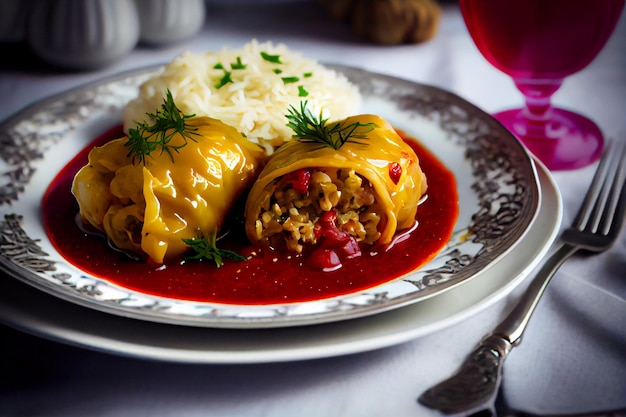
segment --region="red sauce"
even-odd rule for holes
[[[171,298],[207,302],[248,305],[300,302],[320,299],[362,291],[396,279],[416,269],[434,257],[449,239],[458,215],[458,197],[454,175],[437,158],[415,140],[407,139],[418,155],[429,184],[428,199],[418,207],[417,216],[418,226],[404,240],[400,239],[388,250],[379,247],[363,248],[362,256],[345,261],[340,269],[327,272],[306,267],[302,257],[266,251],[245,262],[226,260],[222,268],[216,268],[213,262],[190,261],[163,267],[133,260],[111,249],[104,238],[86,233],[76,224],[78,206],[71,192],[71,183],[76,172],[87,163],[87,156],[92,147],[122,135],[121,127],[116,127],[106,132],[78,154],[53,180],[43,199],[42,206],[43,221],[49,239],[60,254],[69,262],[84,271],[118,285],[144,293]],[[254,250],[247,241],[241,225],[235,224],[227,239],[220,241],[220,247],[248,254]]]

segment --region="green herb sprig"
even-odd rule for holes
[[[297,82],[301,79],[300,78],[296,76],[290,76],[288,77],[283,77],[281,78],[284,84],[296,83]]]
[[[229,83],[233,83],[232,76],[232,72],[224,69],[224,71],[223,75],[215,85],[215,89],[219,89],[223,87]]]
[[[374,123],[363,123],[356,121],[348,124],[344,122],[328,123],[328,118],[323,118],[321,111],[319,117],[314,116],[307,106],[308,102],[306,100],[301,101],[299,110],[292,105],[289,108],[286,117],[288,121],[287,126],[291,128],[294,132],[294,137],[301,142],[306,142],[315,143],[338,150],[346,143],[356,143],[364,145],[366,143],[358,139],[367,139],[366,134],[373,130],[377,125]],[[357,128],[367,128],[363,130],[357,133]]]
[[[196,142],[198,141],[192,136],[197,135],[197,128],[188,124],[187,120],[195,116],[195,114],[189,115],[183,115],[181,111],[176,106],[169,88],[161,108],[154,113],[147,113],[152,123],[144,122],[137,122],[137,128],[129,129],[128,138],[124,145],[129,149],[127,155],[132,158],[133,163],[138,160],[145,165],[146,156],[160,148],[161,153],[166,152],[173,161],[173,152],[177,152],[187,144],[189,140]],[[184,139],[184,143],[179,145],[173,145],[169,142],[178,134],[182,135]]]
[[[263,51],[261,51],[260,54],[263,59],[268,62],[279,64],[283,64],[282,63],[280,55],[273,55]]]
[[[225,66],[223,63],[219,62],[214,65],[212,69],[221,70],[222,72],[221,77],[215,82],[214,86],[216,89],[220,89],[230,83],[234,83],[233,76],[235,70],[243,70],[248,67],[238,55],[235,62],[230,63],[230,67]],[[260,55],[264,61],[278,65],[284,65],[281,55],[276,55],[270,54],[261,50]],[[285,76],[281,78],[284,84],[291,84],[299,82],[301,78],[297,76]],[[305,97],[309,95],[309,92],[301,85],[297,85],[299,97]],[[279,75],[283,73],[282,68],[273,68],[272,70],[275,74]],[[314,75],[310,72],[302,74],[302,78],[309,78]]]
[[[229,259],[239,261],[245,261],[247,258],[233,251],[218,248],[216,234],[212,233],[205,237],[201,232],[198,232],[198,237],[188,239],[183,237],[182,241],[192,249],[195,254],[184,258],[187,260],[195,260],[206,259],[214,261],[218,268],[223,266],[223,259]]]
[[[213,69],[217,69],[223,71],[222,75],[215,85],[215,89],[219,89],[230,83],[234,82],[232,78],[233,73],[231,70],[243,70],[247,68],[247,66],[242,60],[240,56],[237,56],[235,62],[230,63],[230,70],[229,70],[220,62],[216,63],[213,67]]]
[[[260,54],[263,60],[267,61],[267,62],[280,65],[284,64],[280,55],[273,55],[268,53],[264,51],[261,51]],[[285,85],[299,82],[301,79],[300,77],[291,75],[293,76],[286,76],[280,77]],[[305,97],[309,95],[309,92],[301,85],[297,85],[299,97]],[[283,70],[280,68],[273,68],[272,70],[275,74],[279,75],[283,74]],[[307,72],[302,74],[302,78],[309,78],[313,76],[313,72]]]
[[[309,93],[303,86],[299,85],[298,88],[299,97],[305,97],[309,95]]]

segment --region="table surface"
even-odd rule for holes
[[[433,416],[438,414],[417,404],[416,397],[428,387],[451,374],[481,338],[500,320],[524,288],[525,282],[505,299],[443,330],[401,344],[370,351],[320,359],[252,364],[182,364],[126,357],[63,344],[1,325],[0,416],[269,416]],[[169,61],[185,50],[200,51],[240,46],[253,38],[284,43],[290,48],[322,62],[345,64],[444,88],[491,112],[520,105],[522,97],[508,77],[494,69],[483,59],[470,39],[456,3],[444,2],[439,30],[432,40],[418,45],[376,46],[357,42],[347,26],[328,17],[311,1],[283,1],[264,4],[208,3],[205,27],[197,36],[182,43],[160,48],[139,47],[109,67],[88,72],[64,72],[39,64],[34,57],[16,58],[17,44],[0,43],[4,55],[0,68],[0,122],[28,105],[56,93],[125,70]],[[626,232],[610,251],[591,257],[576,256],[562,266],[541,302],[522,341],[506,361],[502,394],[510,405],[525,412],[556,414],[626,409],[626,276]],[[596,121],[608,138],[626,141],[626,17],[624,13],[612,37],[596,59],[585,69],[567,79],[553,97],[553,103],[584,114]],[[553,173],[564,203],[563,224],[572,219],[595,166],[577,170]]]

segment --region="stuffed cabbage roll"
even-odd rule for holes
[[[418,203],[427,188],[426,178],[420,167],[417,155],[387,121],[375,115],[357,115],[329,125],[323,120],[315,119],[304,103],[299,114],[293,107],[290,119],[297,139],[283,145],[271,156],[248,196],[245,210],[246,232],[249,239],[254,243],[301,253],[309,245],[314,252],[316,246],[327,248],[347,258],[360,254],[358,244],[389,244],[396,232],[414,225]]]
[[[136,142],[129,136],[113,140],[89,152],[89,162],[75,176],[71,189],[78,202],[82,219],[95,228],[105,233],[113,245],[121,250],[133,252],[159,265],[180,258],[190,248],[184,240],[205,236],[215,238],[237,198],[248,188],[257,176],[265,157],[262,149],[246,140],[237,130],[217,120],[205,117],[194,117],[184,120],[186,127],[183,132],[171,128],[160,131],[158,119],[150,131],[156,135],[151,140]]]

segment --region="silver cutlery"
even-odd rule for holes
[[[615,242],[622,228],[626,210],[626,141],[613,141],[607,147],[594,175],[592,182],[579,211],[571,226],[563,231],[553,248],[552,254],[547,258],[518,303],[505,319],[489,334],[482,340],[478,346],[466,359],[456,374],[427,390],[418,398],[418,402],[427,407],[449,414],[471,413],[481,410],[493,410],[495,398],[501,381],[502,367],[506,357],[513,347],[517,345],[538,303],[554,274],[563,262],[579,250],[583,250],[598,253],[606,250]]]

